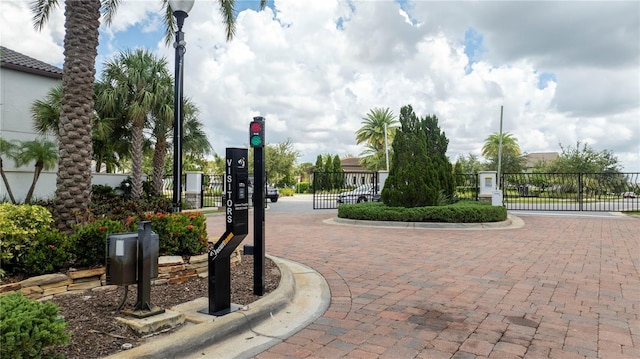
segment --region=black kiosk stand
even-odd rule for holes
[[[208,287],[209,305],[207,315],[221,316],[238,310],[241,306],[231,303],[231,288],[230,257],[233,252],[246,236],[248,232],[249,193],[248,192],[248,150],[244,148],[226,148],[226,164],[225,179],[226,211],[225,215],[226,231],[214,245],[209,248],[208,267],[209,286]]]

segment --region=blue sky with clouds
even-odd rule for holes
[[[361,126],[362,117],[373,107],[390,107],[397,115],[401,106],[411,104],[418,115],[436,114],[450,141],[448,154],[452,160],[469,153],[479,154],[485,137],[498,130],[500,106],[504,106],[504,129],[514,134],[524,152],[560,152],[560,147],[585,141],[596,150],[612,149],[627,171],[640,171],[640,2],[634,1],[523,1],[511,2],[489,1],[317,1],[273,0],[264,11],[257,11],[257,1],[238,1],[237,34],[233,42],[226,42],[215,1],[197,1],[185,24],[186,42],[185,92],[201,109],[201,119],[217,153],[224,154],[224,148],[246,144],[248,122],[256,114],[267,117],[267,140],[273,144],[290,138],[302,155],[299,161],[314,162],[317,154],[359,155],[364,148],[356,144],[354,132]],[[173,47],[164,45],[159,1],[123,1],[112,26],[101,30],[98,65],[123,50],[142,46],[166,58],[173,70]],[[27,0],[0,0],[0,39],[2,45],[58,66],[62,64],[63,10],[58,8],[42,32],[32,30]]]

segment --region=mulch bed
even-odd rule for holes
[[[80,294],[56,296],[52,300],[60,309],[59,313],[67,321],[67,331],[72,334],[68,345],[59,347],[55,350],[69,359],[78,358],[99,358],[113,354],[122,350],[122,344],[129,343],[134,347],[142,343],[144,339],[136,337],[127,326],[116,321],[115,317],[119,316],[117,309],[124,295],[124,288],[120,286],[117,290],[89,291]],[[195,278],[181,284],[164,284],[151,287],[151,304],[167,309],[175,305],[187,302],[202,297],[208,297],[208,278]],[[249,304],[261,298],[253,294],[253,256],[243,255],[240,264],[231,269],[231,302],[243,305]],[[280,273],[274,262],[267,258],[265,262],[265,295],[276,289],[280,281]],[[137,296],[136,288],[132,286],[129,290],[124,308],[129,310],[134,307]]]

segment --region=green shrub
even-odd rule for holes
[[[454,204],[444,206],[422,207],[407,208],[403,207],[389,207],[379,202],[374,202],[355,204],[346,204],[338,206],[338,217],[361,220],[393,221],[412,222],[435,222],[458,223],[471,223],[494,222],[502,221],[507,219],[507,212],[505,207],[499,206],[492,206],[488,203],[468,201],[461,201]]]
[[[48,231],[40,232],[36,235],[36,239],[34,245],[27,249],[20,264],[16,271],[31,276],[39,275],[57,272],[70,264],[71,256],[68,236],[56,229]]]
[[[138,220],[144,220],[151,221],[151,228],[159,237],[160,255],[191,255],[203,253],[206,249],[208,240],[207,235],[205,217],[199,212],[163,213],[159,212],[154,214],[149,213],[139,217]],[[132,216],[127,221],[127,225],[130,231],[137,231],[138,224]]]
[[[295,192],[294,189],[290,188],[281,188],[283,189],[279,189],[279,192],[280,196],[293,196]]]
[[[296,184],[296,193],[310,193],[310,186],[309,182],[300,182]]]
[[[50,224],[53,220],[49,211],[44,207],[37,205],[15,205],[8,203],[0,203],[0,263],[3,270],[9,273],[15,272],[25,255],[32,247],[37,245],[37,237],[39,233],[42,233],[50,230]]]
[[[132,200],[125,200],[121,197],[104,197],[92,196],[92,201],[90,205],[90,211],[86,216],[85,220],[107,218],[114,220],[126,221],[130,217],[138,217],[148,212],[156,213],[159,212],[163,213],[171,211],[172,205],[171,200],[163,197],[153,197],[141,199],[136,201]]]
[[[74,228],[74,232],[70,238],[70,245],[76,260],[76,264],[84,267],[88,267],[100,265],[104,265],[106,256],[106,238],[108,234],[121,233],[126,232],[126,228],[122,222],[109,219],[100,219],[84,225],[78,225]]]
[[[58,307],[51,302],[41,303],[37,301],[28,299],[19,293],[11,293],[0,297],[0,334],[0,358],[52,358],[57,356],[53,351],[53,346],[68,343],[69,337],[65,331],[66,323],[62,318],[58,317]]]

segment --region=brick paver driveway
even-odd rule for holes
[[[326,224],[322,221],[336,215],[333,211],[295,215],[267,213],[266,243],[267,253],[303,263],[319,271],[329,283],[332,299],[328,311],[306,328],[260,355],[259,358],[355,357],[362,358],[640,358],[640,219],[620,217],[603,218],[570,216],[521,216],[526,225],[518,229],[484,230],[444,230],[377,228]],[[246,242],[253,243],[251,233]]]

